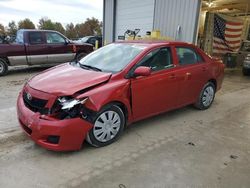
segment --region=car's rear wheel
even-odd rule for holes
[[[212,105],[215,95],[215,86],[212,82],[208,82],[203,88],[200,93],[199,97],[196,103],[195,102],[195,107],[201,110],[203,110],[207,109]]]
[[[1,58],[0,59],[0,76],[3,76],[7,74],[8,70],[8,65],[6,61],[7,60],[5,60]]]
[[[119,137],[123,131],[126,122],[124,113],[121,109],[121,108],[116,105],[110,105],[105,107],[98,113],[96,118],[95,119],[93,128],[90,130],[87,136],[87,142],[92,145],[96,147],[100,147],[108,145],[112,143],[119,138]]]
[[[80,61],[81,59],[87,55],[87,53],[83,52],[81,52],[75,55],[77,56],[75,57],[76,61]]]

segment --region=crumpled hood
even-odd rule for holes
[[[29,86],[33,88],[34,89],[42,91],[47,93],[54,94],[59,96],[66,95],[72,95],[76,92],[102,83],[108,81],[111,75],[111,73],[106,73],[89,70],[86,70],[76,66],[73,66],[68,63],[63,65],[52,68],[41,73],[35,76],[28,82]]]

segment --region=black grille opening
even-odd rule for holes
[[[54,144],[58,144],[60,139],[60,137],[58,136],[51,135],[47,137],[47,142]]]
[[[24,122],[23,124],[21,120],[19,120],[20,123],[25,132],[30,135],[32,134],[32,130],[28,127],[25,125],[24,126]]]
[[[23,98],[25,106],[31,110],[31,111],[36,112],[40,112],[42,114],[47,114],[49,110],[46,108],[45,107],[48,101],[43,99],[39,99],[32,96],[26,92],[23,92]]]

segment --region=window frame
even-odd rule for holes
[[[188,66],[195,65],[203,63],[205,63],[205,61],[203,57],[194,47],[190,46],[174,46],[177,60],[179,66]],[[199,62],[197,57],[197,61],[195,63],[189,64],[181,64],[180,61],[179,56],[177,50],[177,48],[183,48],[188,49],[192,51],[197,55],[195,56],[200,58],[200,60]]]
[[[45,31],[45,41],[47,45],[61,45],[66,43],[66,38],[61,35],[60,33],[51,31],[47,31],[46,33]],[[48,33],[56,34],[60,36],[60,37],[64,39],[64,42],[58,43],[48,43],[47,40],[47,34],[50,34]]]
[[[43,32],[39,31],[31,31],[33,32],[28,32],[28,37],[30,46],[31,45],[40,45],[38,44],[42,45],[40,44],[45,44]],[[40,33],[41,35],[41,40],[42,38],[41,42],[37,43],[39,42],[31,42],[31,34],[35,34],[33,33]]]
[[[164,48],[168,48],[170,51],[170,56],[172,64],[173,65],[166,68],[159,70],[154,70],[150,69],[152,70],[152,74],[154,74],[164,71],[169,70],[176,67],[176,65],[174,61],[175,61],[174,58],[175,60],[174,56],[174,52],[172,46],[162,46],[160,47],[159,47],[151,49],[144,54],[143,57],[141,57],[139,61],[134,65],[133,66],[128,72],[126,78],[129,78],[133,77],[133,76],[135,69],[139,67],[139,65],[140,67],[142,63],[141,61],[150,53],[156,50],[160,50]]]

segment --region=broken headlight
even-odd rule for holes
[[[89,99],[87,98],[77,99],[70,97],[61,97],[57,99],[50,112],[51,115],[58,118],[59,119],[66,119],[78,117],[85,117],[84,109],[84,105],[83,104]]]
[[[57,100],[60,102],[61,109],[64,110],[69,110],[76,106],[76,105],[80,104],[84,104],[87,100],[89,98],[79,99],[67,99],[66,97],[62,97]]]

